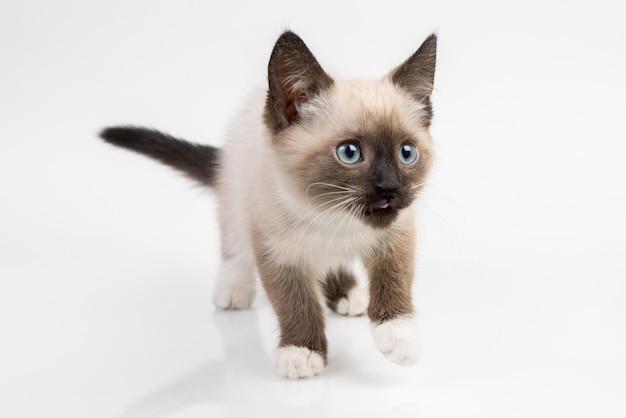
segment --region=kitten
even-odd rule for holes
[[[372,324],[375,344],[388,359],[402,365],[414,363],[418,347],[411,293],[414,270],[415,233],[413,207],[428,174],[432,159],[432,144],[429,130],[432,114],[430,98],[433,87],[436,58],[436,36],[431,34],[410,58],[379,81],[337,80],[326,73],[301,39],[292,32],[285,32],[276,42],[268,66],[268,90],[255,96],[239,116],[224,148],[193,144],[153,130],[133,127],[112,127],[101,131],[101,137],[109,143],[143,153],[179,170],[193,179],[214,189],[218,200],[222,259],[213,300],[222,309],[249,309],[255,297],[255,278],[257,273],[278,318],[281,336],[275,359],[276,373],[289,378],[311,377],[321,372],[327,364],[327,341],[324,331],[325,321],[320,298],[324,298],[329,308],[342,315],[360,315],[366,312]],[[369,290],[359,288],[351,269],[356,258],[362,260],[369,277]]]

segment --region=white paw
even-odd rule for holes
[[[219,283],[216,287],[213,294],[213,301],[216,306],[222,309],[245,309],[249,308],[254,300],[256,293],[256,289],[254,285],[246,284],[227,284]]]
[[[416,362],[419,351],[419,345],[416,320],[412,317],[400,317],[382,323],[373,327],[373,334],[375,343],[379,350],[384,354],[386,358],[400,365],[409,365]]]
[[[246,309],[250,307],[253,302],[256,295],[256,285],[254,277],[254,271],[245,265],[234,260],[223,260],[218,274],[218,280],[215,287],[213,295],[213,301],[216,306],[223,309]]]
[[[325,367],[325,362],[321,355],[305,347],[291,346],[280,347],[276,349],[275,358],[275,369],[277,374],[282,377],[286,377],[290,379],[296,379],[315,376],[321,372]]]
[[[346,297],[341,298],[337,303],[336,308],[336,312],[339,314],[349,316],[359,316],[365,313],[368,305],[369,297],[366,289],[361,287],[354,287],[348,292]]]

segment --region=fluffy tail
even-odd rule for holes
[[[132,150],[155,159],[180,171],[192,179],[208,186],[214,185],[217,174],[218,161],[220,152],[218,148],[210,146],[191,143],[154,130],[135,127],[110,127],[100,131],[100,137],[111,144]]]

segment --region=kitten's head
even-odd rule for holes
[[[433,87],[436,56],[436,37],[432,34],[410,58],[382,79],[374,81],[346,80],[335,80],[326,73],[300,38],[292,32],[286,32],[277,41],[269,63],[268,79],[269,83],[265,115],[266,121],[273,134],[272,147],[293,194],[329,217],[348,214],[375,228],[386,228],[396,219],[400,211],[411,205],[422,188],[432,162],[432,144],[428,130],[432,115],[430,97]]]

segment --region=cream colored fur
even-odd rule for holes
[[[339,136],[347,127],[373,124],[382,118],[390,118],[410,131],[416,133],[424,145],[431,146],[431,139],[427,129],[421,124],[422,106],[386,78],[378,81],[337,81],[331,90],[315,98],[300,108],[302,123],[291,128],[280,146],[273,146],[271,135],[263,121],[264,92],[258,91],[249,101],[226,141],[218,184],[219,213],[222,232],[223,251],[236,257],[244,266],[254,263],[252,242],[253,228],[257,228],[267,247],[273,248],[276,263],[301,263],[321,278],[331,269],[352,265],[355,257],[366,256],[389,231],[374,229],[353,218],[323,216],[307,200],[305,192],[291,178],[303,164],[301,160],[312,150],[320,146],[320,141],[326,142],[330,152],[343,138]],[[402,228],[403,218],[410,218],[414,215],[410,209],[403,211],[392,228]]]
[[[400,365],[404,366],[412,364],[416,362],[419,351],[419,342],[417,332],[417,324],[413,316],[406,316],[393,319],[373,326],[372,331],[376,345],[381,352],[390,360]]]
[[[131,127],[110,127],[100,133],[105,141],[144,154],[172,167],[216,191],[221,238],[222,260],[213,296],[214,303],[222,309],[245,309],[253,305],[258,274],[278,319],[280,338],[275,367],[279,374],[290,378],[309,377],[321,372],[329,358],[322,298],[328,307],[341,315],[356,316],[366,313],[374,325],[374,338],[380,350],[393,361],[405,365],[415,359],[416,337],[413,331],[412,285],[414,270],[415,235],[413,206],[432,166],[432,141],[428,131],[432,116],[431,95],[435,70],[436,36],[431,34],[411,57],[379,81],[343,80],[328,76],[298,35],[288,31],[278,38],[269,60],[267,91],[256,91],[239,112],[223,148],[196,144],[150,129]],[[369,278],[367,291],[358,287],[351,268],[359,258]]]
[[[330,271],[345,266],[351,266],[357,257],[367,257],[389,233],[396,229],[413,228],[412,210],[406,208],[389,229],[374,229],[349,214],[323,213],[326,208],[316,209],[307,198],[306,192],[293,177],[305,163],[302,159],[322,146],[328,147],[330,154],[342,139],[341,135],[348,127],[371,126],[383,120],[390,121],[415,134],[423,146],[430,147],[431,137],[422,123],[422,106],[386,78],[378,81],[337,81],[330,90],[314,98],[298,109],[302,121],[280,136],[281,145],[276,145],[263,119],[264,92],[257,92],[250,100],[231,132],[223,150],[223,158],[217,186],[223,250],[228,256],[220,270],[214,301],[221,308],[245,308],[251,305],[254,294],[251,277],[254,260],[252,236],[260,236],[265,248],[271,248],[275,264],[298,265],[320,280]],[[386,356],[396,363],[407,364],[415,360],[416,343],[406,319],[396,319],[374,328],[376,343]],[[276,369],[279,375],[291,378],[309,377],[320,372],[324,366],[323,358],[304,347],[290,347],[277,348]],[[367,296],[354,289],[350,297],[338,304],[339,314],[360,315],[366,311]]]

